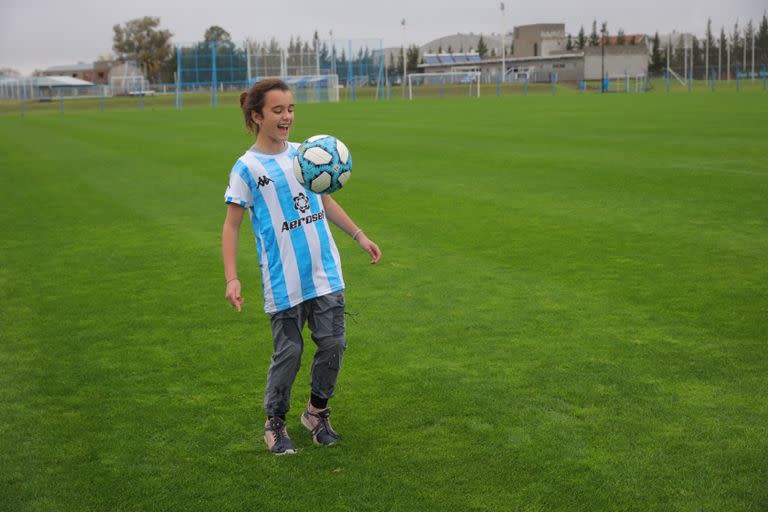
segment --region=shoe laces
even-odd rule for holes
[[[280,418],[274,417],[270,419],[268,428],[272,433],[276,445],[283,438],[287,438],[287,431],[284,422]]]
[[[313,413],[308,410],[308,414],[315,417],[319,419],[318,423],[313,430],[317,433],[322,430],[324,430],[328,433],[335,436],[337,435],[332,428],[330,424],[329,418],[331,409],[326,409],[317,413]]]

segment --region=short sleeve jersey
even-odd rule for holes
[[[273,313],[288,309],[304,301],[344,289],[340,257],[329,227],[321,197],[303,187],[293,173],[292,160],[298,144],[288,143],[284,152],[277,154],[265,154],[252,147],[233,165],[224,201],[242,206],[248,210],[254,233],[262,279],[265,313]]]

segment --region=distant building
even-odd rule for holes
[[[647,46],[649,45],[649,39],[647,35],[643,34],[624,34],[624,45],[639,45],[643,44]],[[614,46],[619,45],[619,36],[617,35],[612,36],[604,36],[600,38],[600,44],[605,44],[608,46]]]
[[[0,78],[0,98],[13,99],[17,100],[23,98],[32,101],[49,101],[55,98],[64,97],[91,96],[89,95],[103,94],[105,88],[95,86],[91,82],[68,76],[36,76],[29,77]]]
[[[582,50],[567,50],[567,37],[564,23],[526,25],[515,27],[513,33],[514,53],[502,59],[500,55],[470,62],[453,60],[437,55],[424,56],[419,68],[425,72],[450,72],[476,70],[482,73],[485,81],[496,80],[504,67],[508,80],[522,77],[535,82],[550,81],[555,72],[559,81],[599,80],[603,71],[610,78],[629,76],[634,77],[647,74],[649,55],[647,35],[625,35],[625,45],[606,45],[604,53],[600,46],[586,47]],[[490,50],[493,39],[484,37]],[[446,41],[451,39],[442,38],[435,41]]]
[[[564,52],[566,50],[567,38],[565,31],[565,24],[558,23],[556,24],[534,24],[514,27],[513,35],[514,45],[514,50],[513,57],[517,58],[532,57],[545,57]]]
[[[98,61],[90,64],[80,63],[72,65],[68,65],[52,66],[42,71],[42,76],[66,76],[83,80],[97,84],[109,84],[109,78],[111,63],[106,61]]]

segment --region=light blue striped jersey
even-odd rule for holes
[[[321,197],[303,187],[293,173],[292,160],[298,144],[288,143],[285,152],[277,154],[266,154],[252,148],[237,160],[230,174],[229,185],[225,193],[225,202],[238,204],[248,209],[255,236],[256,247],[261,270],[265,313],[272,313],[288,309],[306,300],[344,289],[340,257],[329,227]]]

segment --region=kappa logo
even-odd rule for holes
[[[256,184],[256,188],[258,189],[267,185],[273,182],[274,181],[270,178],[266,176],[259,176],[258,180]]]
[[[306,212],[309,208],[309,199],[302,191],[296,196],[294,198],[294,208],[301,213]]]

